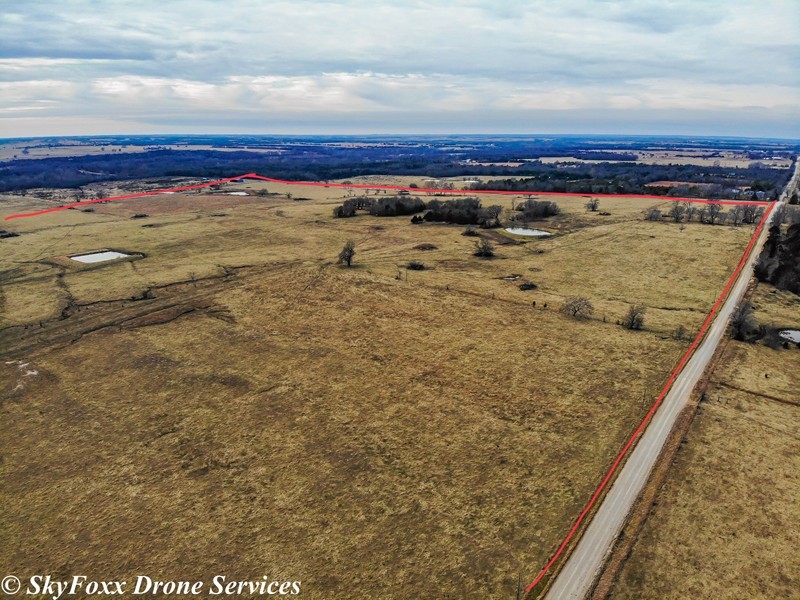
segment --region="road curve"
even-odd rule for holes
[[[546,594],[546,600],[581,600],[589,594],[635,501],[639,496],[682,409],[687,405],[692,391],[700,379],[726,332],[729,319],[745,293],[753,272],[753,266],[767,237],[770,222],[775,212],[774,208],[760,233],[738,278],[703,340],[677,377],[652,420],[632,452],[586,530]],[[786,201],[788,195],[797,185],[800,174],[800,157],[795,165],[795,172],[775,208]]]

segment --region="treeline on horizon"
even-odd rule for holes
[[[622,162],[579,165],[569,168],[541,169],[533,175],[478,183],[471,186],[473,190],[492,189],[511,191],[561,192],[581,194],[646,194],[685,197],[699,197],[749,199],[759,192],[763,192],[767,199],[775,199],[791,175],[792,169],[781,170],[758,166],[739,168],[687,165],[652,165],[640,163],[634,164]],[[653,186],[660,181],[685,182],[681,185]]]
[[[652,188],[645,184],[663,180],[704,184],[699,187],[680,191],[677,195],[725,197],[725,189],[746,187],[774,196],[788,179],[791,171],[755,166],[735,168],[682,165],[650,165],[630,162],[577,164],[567,167],[534,161],[518,167],[464,165],[465,155],[474,160],[485,160],[490,153],[499,161],[511,160],[508,154],[496,156],[497,148],[486,149],[482,152],[447,154],[436,148],[399,146],[360,148],[348,148],[314,145],[304,148],[293,147],[279,154],[267,154],[245,151],[186,150],[153,150],[147,152],[16,160],[0,164],[0,192],[19,191],[34,188],[77,188],[91,183],[161,177],[227,177],[250,172],[286,180],[322,181],[380,174],[428,176],[438,178],[464,176],[509,176],[509,179],[477,184],[476,189],[492,188],[519,191],[559,191],[581,193],[671,193],[663,188]],[[587,151],[593,157],[601,154]]]

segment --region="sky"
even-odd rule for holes
[[[0,0],[0,137],[172,133],[357,134],[380,133],[578,133],[710,135],[800,138],[800,2],[796,0],[470,0],[459,1],[267,0]]]

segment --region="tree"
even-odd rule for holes
[[[753,224],[760,216],[758,207],[754,205],[746,205],[742,207],[743,213],[743,219],[745,223],[749,224]]]
[[[637,304],[634,304],[630,306],[628,311],[621,324],[626,328],[632,330],[642,330],[644,323],[644,317],[646,310],[646,306]]]
[[[491,205],[485,209],[485,213],[488,218],[496,220],[498,219],[503,209],[503,207],[499,205]]]
[[[355,243],[349,239],[346,243],[341,251],[338,256],[338,264],[344,263],[349,267],[351,266],[355,253]]]
[[[707,206],[707,210],[708,220],[713,226],[719,218],[722,211],[722,205],[717,202],[710,202]]]
[[[561,308],[562,313],[573,318],[581,320],[590,318],[594,312],[594,308],[591,302],[587,298],[579,296],[574,296],[566,299]]]
[[[682,221],[684,216],[686,212],[686,204],[679,202],[673,202],[673,204],[668,214],[668,215],[674,219],[676,223]]]
[[[494,256],[494,246],[491,241],[485,238],[481,238],[480,240],[475,242],[475,247],[474,256],[486,258],[490,258]]]
[[[599,206],[599,199],[597,198],[591,198],[586,204],[586,209],[592,212],[596,212],[598,210]]]
[[[734,311],[732,316],[730,325],[733,338],[738,341],[745,341],[749,332],[754,326],[752,313],[753,309],[751,304],[745,301],[738,305]]]
[[[662,219],[662,213],[660,210],[656,209],[651,209],[646,218],[646,220],[651,221],[661,221]]]
[[[744,206],[740,205],[737,205],[729,212],[731,221],[734,226],[738,227],[744,222],[745,216]]]

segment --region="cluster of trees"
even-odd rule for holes
[[[500,226],[499,217],[502,211],[502,207],[498,205],[483,207],[479,198],[473,197],[450,200],[448,201],[432,200],[427,203],[427,211],[423,217],[425,221],[434,222],[443,222],[467,225],[477,225],[487,228]]]
[[[739,226],[743,224],[753,224],[760,220],[764,213],[763,207],[755,205],[735,205],[727,212],[723,210],[723,204],[713,202],[706,204],[696,204],[689,202],[674,202],[666,216],[672,219],[677,223],[696,221],[705,224],[730,224],[734,226]],[[665,215],[659,209],[652,209],[646,216],[646,220],[653,221],[661,221]]]
[[[515,219],[525,221],[542,219],[560,214],[560,208],[554,202],[529,199],[515,206],[515,208],[522,213]]]
[[[357,211],[365,211],[374,216],[395,216],[410,215],[422,212],[426,209],[425,203],[419,198],[412,196],[395,196],[376,198],[364,196],[346,199],[343,204],[333,209],[333,216],[339,218],[347,218],[356,216]]]
[[[356,216],[360,210],[374,216],[389,216],[416,215],[411,221],[415,223],[424,221],[435,222],[443,222],[468,225],[478,225],[485,228],[500,226],[499,217],[503,208],[498,205],[483,207],[480,200],[476,197],[448,200],[430,200],[427,204],[420,198],[413,196],[399,196],[376,198],[361,196],[348,199],[333,209],[333,217],[344,218]],[[423,217],[417,214],[426,211]]]
[[[770,229],[766,243],[755,268],[755,275],[761,281],[768,282],[780,289],[787,290],[800,295],[800,222],[796,222],[788,227],[785,233],[783,232],[782,221],[785,214],[776,214],[774,223]]]

